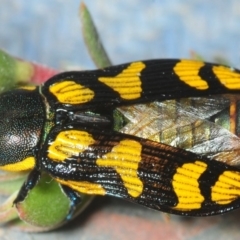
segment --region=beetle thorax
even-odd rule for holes
[[[0,96],[0,117],[1,115],[0,124],[0,166],[3,166],[3,170],[5,165],[14,164],[23,161],[27,158],[34,157],[34,148],[36,148],[40,138],[45,118],[44,108],[40,94],[36,91],[20,89],[15,90],[11,91],[5,93]]]

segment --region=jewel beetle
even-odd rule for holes
[[[15,204],[24,200],[37,183],[44,171],[59,183],[71,202],[71,208],[68,215],[69,220],[75,208],[81,201],[79,193],[102,195],[109,195],[122,198],[147,207],[165,212],[188,216],[209,216],[226,212],[238,208],[240,204],[240,169],[199,153],[194,153],[188,150],[129,134],[122,133],[116,130],[114,111],[118,107],[176,99],[213,96],[221,94],[240,94],[240,71],[226,66],[198,61],[178,59],[160,59],[134,62],[91,71],[75,71],[61,73],[51,78],[41,86],[15,89],[1,94],[0,99],[0,169],[14,172],[30,170],[28,177],[19,191]],[[124,127],[124,119],[120,121]]]

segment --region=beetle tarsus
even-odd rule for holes
[[[27,180],[25,181],[20,190],[16,198],[13,203],[13,205],[15,205],[20,202],[23,202],[27,196],[30,190],[34,188],[38,182],[40,178],[41,174],[41,172],[39,170],[35,169],[33,170],[32,170],[28,176]]]
[[[61,185],[62,189],[70,201],[70,206],[69,211],[67,215],[66,220],[71,220],[74,216],[74,212],[75,214],[76,209],[81,202],[82,201],[81,197],[78,193],[78,192],[75,191],[69,187],[64,185]]]

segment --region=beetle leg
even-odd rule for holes
[[[61,187],[63,191],[66,195],[70,201],[70,208],[68,214],[66,218],[66,220],[71,220],[74,215],[76,209],[81,202],[82,201],[81,197],[78,192],[77,192],[69,187],[65,185],[62,185],[61,183]]]
[[[19,191],[19,192],[16,198],[13,203],[14,205],[20,202],[24,201],[28,194],[30,190],[34,188],[38,182],[40,178],[41,174],[41,172],[35,168],[35,169],[32,170],[28,176],[27,180],[24,183]]]

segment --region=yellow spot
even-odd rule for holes
[[[198,180],[202,173],[206,170],[207,164],[204,163],[200,161],[196,161],[195,163],[187,163],[177,169],[177,171],[173,178],[173,187],[176,194],[178,198],[178,204],[173,208],[178,209],[185,210],[200,209],[201,207],[202,202],[204,201],[204,197],[202,196],[200,191],[199,186]]]
[[[117,146],[113,147],[112,152],[106,154],[96,161],[98,166],[106,167],[110,167],[116,170],[122,179],[123,183],[127,190],[129,195],[133,197],[138,197],[142,193],[143,189],[143,185],[142,181],[138,178],[137,171],[139,163],[141,160],[141,150],[142,148],[140,143],[136,141],[126,139],[121,141]]]
[[[105,189],[99,184],[89,182],[85,181],[73,181],[58,179],[56,179],[56,181],[73,189],[81,193],[83,193],[93,195],[105,195],[106,193]]]
[[[94,140],[91,135],[86,132],[82,131],[74,130],[67,130],[59,133],[56,138],[49,147],[48,150],[48,158],[49,158],[54,161],[63,161],[68,158],[70,158],[74,156],[78,156],[81,152],[85,151],[89,146],[89,145],[94,143]]]
[[[195,88],[199,90],[204,90],[208,89],[208,83],[203,79],[199,76],[199,69],[205,65],[204,62],[199,61],[187,60],[181,60],[179,63],[178,62],[174,68],[174,71],[180,79],[182,81],[188,85]]]
[[[236,72],[233,71],[235,70],[228,67],[222,66],[214,66],[213,69],[214,74],[216,75],[219,80],[226,88],[231,89],[240,89],[240,74]]]
[[[94,95],[94,92],[88,88],[85,87],[73,81],[66,80],[61,82],[56,83],[49,87],[49,91],[57,98],[60,103],[69,104],[80,104],[88,102],[93,99]]]
[[[237,134],[237,124],[238,120],[237,122],[238,114],[238,100],[232,100],[230,101],[229,112],[229,119],[230,123],[229,130],[230,132],[235,134],[236,136]]]
[[[20,87],[20,89],[29,90],[31,91],[36,89],[36,86],[26,86],[28,85]]]
[[[218,180],[212,188],[212,201],[214,201],[219,204],[226,204],[230,203],[236,199],[240,197],[240,172],[226,171],[221,175],[219,176]]]
[[[145,68],[145,64],[142,62],[136,62],[132,63],[125,69],[121,73],[114,77],[100,77],[99,80],[101,82],[112,88],[115,91],[119,93],[122,99],[130,100],[137,99],[139,98],[141,93],[142,93],[141,83],[140,74],[141,76],[141,71]]]
[[[33,157],[29,157],[19,162],[14,163],[5,165],[4,166],[0,166],[0,169],[6,171],[17,172],[31,170],[34,168],[35,164],[35,158]]]

